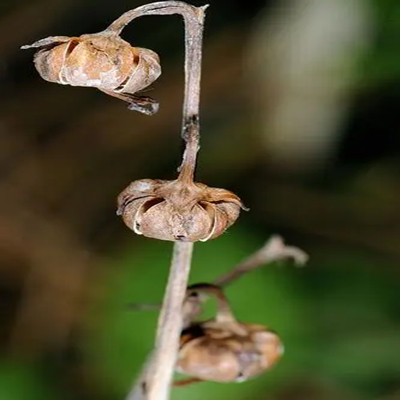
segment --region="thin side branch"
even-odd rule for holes
[[[244,274],[267,264],[282,260],[291,259],[298,265],[304,265],[308,259],[308,255],[303,251],[297,247],[285,245],[283,240],[279,235],[274,235],[257,251],[234,267],[233,269],[226,274],[214,280],[214,284],[221,286],[224,286],[234,281],[239,278]]]
[[[240,278],[245,274],[267,265],[270,265],[275,262],[292,259],[296,265],[303,266],[308,260],[308,254],[297,247],[285,245],[283,240],[279,235],[274,235],[265,242],[263,246],[248,257],[235,266],[228,272],[222,275],[213,281],[213,284],[219,286],[225,286],[235,281]],[[203,295],[196,298],[187,298],[184,304],[183,315],[185,322],[190,321],[201,312],[201,308],[200,303],[204,302],[209,297]],[[161,309],[161,305],[156,303],[150,304],[135,303],[129,305],[130,310],[141,311],[148,310],[153,311]],[[197,286],[192,285],[187,289],[192,290]]]
[[[292,259],[298,265],[304,265],[308,260],[308,255],[303,251],[297,247],[285,245],[283,240],[280,236],[276,235],[270,238],[262,247],[250,256],[235,266],[232,270],[225,274],[214,280],[213,285],[206,284],[196,284],[188,287],[186,299],[183,310],[183,317],[185,326],[196,318],[202,311],[202,304],[208,299],[207,292],[215,292],[216,288],[225,286],[240,278],[245,274],[265,265],[271,265],[271,263],[283,260]],[[220,310],[224,310],[224,314],[229,318],[230,312],[229,304],[227,303],[225,298],[218,298]],[[197,296],[193,298],[188,295],[196,291]],[[229,308],[225,309],[226,305]]]

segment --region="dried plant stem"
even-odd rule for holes
[[[217,299],[220,317],[228,320],[232,318],[230,307],[228,302],[220,288],[240,278],[245,274],[265,265],[269,265],[274,262],[284,260],[291,258],[298,265],[304,265],[308,259],[308,255],[302,250],[293,246],[287,246],[279,235],[274,235],[258,250],[250,256],[238,264],[231,270],[227,273],[214,280],[213,284],[195,284],[188,287],[187,294],[195,292],[198,294],[194,299],[187,295],[183,311],[183,317],[185,325],[196,318],[202,311],[201,304],[207,300],[208,294],[213,293]],[[179,381],[178,386],[184,384]]]
[[[224,286],[236,280],[246,273],[270,263],[291,258],[298,265],[302,265],[306,263],[308,259],[308,255],[303,251],[297,247],[285,245],[283,240],[279,235],[274,235],[257,251],[234,267],[231,271],[214,280],[214,284],[220,286]]]
[[[175,242],[168,282],[158,323],[156,342],[154,349],[142,371],[141,375],[128,396],[126,400],[168,400],[177,355],[179,347],[179,338],[182,327],[182,306],[186,291],[190,269],[193,246],[193,243]]]
[[[179,338],[182,327],[182,308],[190,271],[193,243],[183,242],[176,242],[174,246],[170,272],[159,319],[155,347],[141,375],[126,400],[168,400],[179,344]],[[138,17],[148,15],[163,15],[178,14],[182,15],[185,25],[185,88],[183,110],[182,137],[187,142],[179,175],[180,180],[193,180],[199,143],[199,113],[202,43],[204,16],[204,12],[207,6],[197,8],[182,2],[172,1],[165,1],[141,6],[124,14],[110,25],[106,30],[119,33],[129,22]]]
[[[199,111],[200,89],[203,27],[205,6],[197,8],[182,2],[174,1],[165,1],[145,5],[129,11],[125,13],[111,24],[106,30],[119,34],[126,25],[134,19],[141,16],[150,15],[161,15],[180,14],[183,16],[185,24],[185,41],[186,45],[185,66],[185,89],[183,109],[182,136],[186,143],[186,147],[180,169],[180,179],[186,181],[192,181],[194,177],[194,172],[196,164],[196,158],[199,147]]]
[[[182,328],[182,307],[185,295],[190,271],[193,247],[193,243],[188,243],[178,242],[174,244],[173,254],[168,282],[158,323],[157,335],[155,351],[153,355],[153,361],[147,377],[146,384],[148,389],[147,397],[149,400],[164,399],[168,399],[179,347],[179,339]]]

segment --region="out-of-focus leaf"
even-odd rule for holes
[[[58,394],[56,395],[49,389],[49,385],[44,382],[42,377],[38,373],[33,366],[18,364],[14,364],[3,361],[0,365],[0,399],[5,400],[51,400],[56,398],[62,400],[63,396]]]

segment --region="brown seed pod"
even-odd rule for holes
[[[209,187],[201,183],[184,181],[179,179],[171,181],[145,179],[132,182],[118,197],[118,207],[117,214],[121,215],[126,225],[137,234],[162,240],[195,242],[196,241],[206,241],[220,235],[236,221],[243,206],[238,196],[227,190]]]
[[[193,376],[199,379],[220,382],[239,382],[257,376],[273,366],[283,354],[283,347],[278,335],[261,325],[239,323],[231,324],[209,321],[202,323],[194,324],[182,332],[181,345],[176,370],[181,373]]]
[[[134,95],[139,91],[147,87],[161,75],[161,69],[158,55],[151,50],[133,47],[113,31],[105,31],[94,34],[86,34],[79,37],[67,37],[61,36],[45,38],[30,45],[22,46],[22,49],[38,48],[34,61],[37,71],[44,80],[61,84],[75,86],[94,87],[110,95],[131,103],[128,107],[149,115],[157,111],[158,105],[154,100],[148,97]]]
[[[212,285],[201,285],[191,290],[212,292],[216,295],[218,303],[217,318],[203,322],[192,322],[182,331],[180,347],[176,368],[178,372],[188,375],[198,380],[204,380],[220,382],[240,382],[259,375],[273,366],[283,354],[283,346],[277,334],[264,326],[255,324],[249,324],[238,322],[231,313],[228,302],[220,288]],[[177,386],[195,381],[191,379],[186,381],[176,382]]]

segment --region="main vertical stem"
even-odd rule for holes
[[[193,248],[193,243],[189,242],[176,242],[174,245],[169,276],[159,318],[155,346],[147,361],[139,378],[128,395],[126,400],[168,400],[170,397],[170,390],[179,347],[179,339],[183,324],[182,315],[182,306],[188,283],[188,279],[190,271]]]
[[[193,243],[175,242],[168,281],[159,318],[155,345],[152,353],[139,379],[126,400],[168,400],[179,347],[179,339],[182,328],[182,308],[190,271]],[[135,18],[147,15],[162,15],[179,14],[183,16],[185,27],[185,83],[182,126],[182,137],[186,144],[180,169],[179,179],[189,183],[193,181],[199,144],[199,110],[203,30],[205,6],[198,8],[180,1],[163,1],[142,6],[125,13],[110,25],[106,30],[119,34],[124,27]]]
[[[199,113],[200,91],[203,29],[204,19],[204,11],[206,7],[197,9],[197,19],[192,15],[185,18],[185,87],[183,109],[182,132],[182,137],[186,144],[182,163],[180,167],[180,174],[179,178],[189,182],[193,182],[196,163],[197,153],[199,149],[199,141],[200,137],[199,130]]]
[[[182,328],[182,306],[188,283],[188,279],[190,271],[193,247],[193,243],[176,242],[174,245],[173,254],[168,282],[163,302],[163,306],[159,317],[156,344],[153,357],[152,366],[149,370],[146,383],[147,387],[147,400],[165,400],[169,399],[169,394],[178,352],[179,350],[179,339]]]

